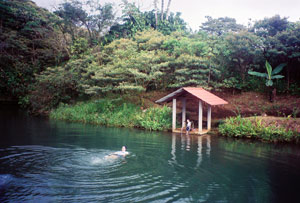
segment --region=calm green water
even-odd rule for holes
[[[33,118],[8,108],[2,107],[0,113],[0,132],[1,136],[0,151],[0,202],[296,202],[299,202],[300,180],[300,147],[289,145],[276,145],[263,143],[229,139],[213,136],[188,136],[174,135],[170,133],[148,132],[137,130],[122,129],[60,122],[55,122],[40,118]],[[126,145],[130,153],[127,157],[110,160],[103,157],[120,149],[122,145]]]

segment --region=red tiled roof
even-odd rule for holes
[[[181,88],[156,101],[156,103],[160,103],[167,102],[171,101],[172,99],[177,97],[181,95],[186,92],[196,97],[206,103],[213,106],[218,105],[228,104],[228,102],[213,94],[207,91],[202,88],[190,87],[184,87],[182,88]]]

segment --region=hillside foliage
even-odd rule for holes
[[[55,29],[55,22],[57,17],[48,11],[37,6],[32,1],[24,1],[10,0],[12,1],[0,0],[0,40],[1,44],[0,49],[0,93],[5,95],[20,96],[24,96],[27,92],[28,85],[34,82],[34,74],[40,73],[45,67],[58,65],[63,61],[66,54],[66,45],[61,35]]]
[[[285,63],[286,65],[280,73],[285,77],[281,79],[274,79],[273,85],[281,93],[300,94],[299,80],[300,76],[300,22],[289,22],[287,18],[282,18],[278,15],[254,22],[247,27],[236,23],[236,20],[228,17],[218,18],[207,17],[207,21],[196,31],[189,30],[187,25],[181,17],[180,13],[162,12],[156,7],[149,11],[142,11],[134,4],[124,0],[122,4],[122,16],[117,18],[112,4],[96,5],[94,1],[81,2],[74,0],[63,3],[52,13],[37,6],[29,0],[17,0],[7,1],[0,1],[1,42],[0,79],[0,93],[6,95],[12,95],[19,98],[20,103],[29,106],[33,112],[46,112],[62,103],[68,103],[81,99],[87,99],[113,93],[121,94],[125,93],[134,94],[144,91],[161,90],[166,90],[183,86],[201,86],[207,89],[217,90],[226,89],[244,91],[252,90],[263,91],[265,87],[265,81],[248,74],[249,71],[264,72],[266,60],[270,63],[272,67]]]

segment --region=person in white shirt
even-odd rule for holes
[[[113,153],[113,155],[124,156],[128,155],[130,153],[125,150],[127,150],[126,146],[122,146],[122,150],[117,152]]]
[[[120,157],[124,157],[130,153],[126,151],[127,149],[127,147],[126,146],[122,146],[122,150],[120,151],[115,152],[104,157],[107,159],[108,158],[112,158],[114,159]]]
[[[188,118],[187,120],[186,133],[186,135],[189,135],[189,131],[191,131],[191,122]]]

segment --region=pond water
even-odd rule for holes
[[[0,110],[0,202],[137,202],[141,201],[152,202],[299,202],[300,180],[300,147],[295,145],[278,145],[242,140],[228,139],[211,135],[197,136],[174,135],[170,133],[148,132],[140,130],[117,128],[106,128],[98,126],[61,122],[27,116],[20,111],[2,106]],[[124,158],[108,159],[105,156],[121,149],[122,145],[126,145],[130,154]]]

